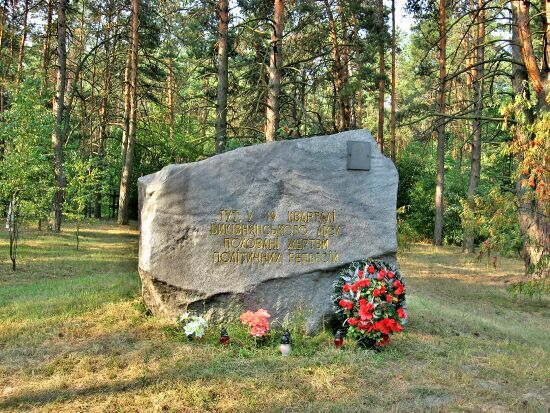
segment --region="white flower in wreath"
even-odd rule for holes
[[[191,321],[184,326],[184,332],[188,337],[193,335],[199,339],[205,335],[205,331],[208,326],[208,324],[205,319],[199,316],[195,316],[192,321]]]

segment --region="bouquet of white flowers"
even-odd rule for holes
[[[179,317],[179,323],[182,327],[184,334],[190,338],[194,336],[195,337],[200,338],[205,335],[205,331],[208,326],[207,321],[201,316],[186,312]]]

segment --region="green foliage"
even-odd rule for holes
[[[38,95],[38,81],[28,80],[18,87],[8,91],[10,102],[8,109],[2,114],[3,120],[0,130],[0,141],[5,142],[4,156],[0,170],[0,197],[3,207],[6,200],[11,199],[13,193],[19,190],[19,214],[26,219],[43,219],[48,216],[51,205],[54,185],[53,178],[53,165],[51,151],[51,137],[53,122],[52,114],[47,108],[46,99]]]
[[[521,247],[521,237],[517,217],[516,196],[510,192],[502,192],[497,188],[492,188],[487,194],[479,195],[474,198],[474,209],[465,201],[463,201],[463,211],[461,215],[462,221],[464,227],[472,230],[480,241],[483,242],[482,251],[485,252],[489,249],[504,255],[514,255],[518,253]]]
[[[98,169],[94,167],[94,160],[82,158],[78,153],[71,152],[66,160],[66,173],[67,177],[66,198],[64,213],[70,218],[80,221],[82,218],[87,205],[91,203],[94,198],[97,187],[102,178]]]
[[[521,295],[522,296],[530,298],[536,297],[540,300],[544,295],[550,295],[550,281],[546,278],[540,278],[536,279],[531,279],[531,280],[514,283],[507,287],[507,291],[516,298]]]
[[[397,206],[400,211],[401,235],[408,237],[410,241],[430,241],[433,237],[435,209],[434,203],[435,191],[435,155],[424,142],[412,142],[408,150],[397,159],[397,164],[400,180],[399,184]],[[460,217],[462,210],[461,202],[465,197],[468,175],[457,167],[457,163],[452,157],[446,157],[446,164],[445,204],[444,221],[444,239],[447,244],[461,245],[462,239],[462,227]]]

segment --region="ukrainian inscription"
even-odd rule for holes
[[[210,236],[217,238],[216,243],[220,248],[212,252],[212,262],[216,264],[281,264],[285,262],[292,264],[303,265],[319,263],[340,263],[339,251],[331,248],[331,240],[342,235],[341,227],[338,223],[336,210],[328,211],[301,211],[289,210],[280,217],[276,211],[269,211],[264,214],[257,214],[254,210],[220,209],[210,225]]]

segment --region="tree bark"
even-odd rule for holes
[[[475,99],[474,106],[474,111],[472,123],[473,136],[472,138],[471,167],[467,202],[471,211],[475,208],[475,196],[477,192],[480,177],[481,167],[481,151],[482,129],[483,103],[483,96],[484,90],[483,86],[485,50],[485,9],[484,0],[478,0],[476,48],[475,52],[476,66],[473,86]],[[465,228],[463,244],[464,250],[470,253],[474,253],[474,230],[469,226]]]
[[[390,157],[395,164],[396,158],[396,86],[396,31],[395,8],[395,0],[392,0],[391,6],[392,18],[392,53],[391,60],[392,58],[391,75],[391,103],[390,126]]]
[[[3,48],[5,29],[5,25],[7,20],[8,0],[4,0],[2,5],[0,21],[0,52],[1,52]]]
[[[131,35],[132,33],[131,46],[129,76],[129,118],[127,147],[122,170],[119,194],[119,200],[118,223],[122,225],[128,225],[129,221],[128,213],[129,211],[129,199],[134,158],[133,154],[137,128],[137,75],[138,53],[139,36],[138,32],[139,22],[139,0],[131,0],[132,10]]]
[[[340,17],[340,21],[342,29],[341,58],[341,74],[342,84],[341,99],[342,121],[343,123],[342,130],[349,130],[352,125],[352,106],[350,100],[350,94],[347,86],[349,82],[349,69],[350,55],[348,43],[349,43],[348,28],[346,17],[346,15],[343,4],[343,0],[338,0],[338,10]]]
[[[438,246],[442,245],[443,239],[443,226],[444,204],[443,191],[444,193],[444,174],[445,146],[446,142],[445,131],[445,120],[444,116],[446,107],[445,103],[446,85],[446,0],[439,0],[439,7],[440,32],[439,49],[439,111],[441,116],[437,130],[437,173],[436,178],[435,201],[434,245]]]
[[[218,53],[217,57],[218,71],[217,98],[215,135],[216,153],[222,153],[227,137],[227,113],[228,91],[228,37],[229,7],[228,0],[219,0],[217,5],[218,25]],[[268,139],[266,134],[266,141]]]
[[[513,3],[516,14],[518,32],[523,58],[531,84],[536,94],[539,107],[544,110],[548,105],[546,98],[548,91],[545,90],[545,83],[547,72],[542,74],[537,64],[532,42],[532,36],[530,28],[529,8],[530,2],[526,0],[514,0]],[[548,30],[545,30],[543,36],[545,39],[548,34]],[[548,0],[542,0],[544,3]],[[546,56],[545,52],[542,56]]]
[[[334,62],[333,69],[334,87],[338,105],[338,110],[333,110],[333,120],[336,125],[336,130],[339,132],[346,130],[348,124],[349,126],[350,119],[346,117],[349,112],[346,107],[345,87],[345,83],[346,78],[343,77],[343,68],[341,50],[338,40],[338,36],[336,24],[331,7],[328,0],[324,0],[326,10],[329,21],[329,28],[332,45],[332,53]],[[338,118],[336,120],[334,115]]]
[[[132,50],[131,43],[130,39],[130,44],[128,48],[128,52],[126,61],[124,79],[124,90],[123,97],[124,105],[122,128],[121,155],[122,165],[124,165],[127,151],[128,143],[129,126],[130,104],[130,73]]]
[[[45,28],[45,35],[42,53],[43,53],[43,57],[42,64],[43,75],[40,87],[40,95],[42,95],[48,86],[48,72],[50,61],[50,52],[51,30],[53,12],[54,4],[53,0],[48,0],[48,7],[47,18]]]
[[[19,48],[18,63],[16,74],[16,80],[15,78],[16,83],[20,83],[20,78],[23,67],[24,51],[28,30],[28,24],[29,0],[25,0],[24,6],[23,25],[23,30],[22,34]]]
[[[65,141],[65,103],[66,81],[66,62],[67,58],[66,43],[66,18],[67,0],[59,0],[57,9],[58,13],[57,32],[58,41],[57,48],[57,62],[58,64],[56,82],[56,93],[53,108],[55,118],[55,122],[52,137],[52,146],[54,154],[54,175],[56,188],[53,200],[54,224],[54,229],[57,233],[61,230],[62,210],[64,199],[64,192],[66,184],[64,175],[63,156],[63,148]]]
[[[104,170],[105,144],[107,136],[107,129],[109,117],[109,97],[111,89],[111,65],[114,59],[112,55],[110,38],[111,36],[111,31],[113,8],[113,2],[109,0],[104,33],[104,49],[106,62],[103,71],[103,85],[99,113],[99,128],[97,158],[97,167],[100,173]],[[100,181],[95,189],[94,214],[96,218],[101,218],[102,214],[102,186]]]
[[[524,66],[517,64],[512,64],[514,94],[518,96],[526,95],[529,100],[529,88],[525,86],[528,79],[537,96],[538,102],[535,114],[525,107],[517,107],[518,117],[523,116],[526,120],[525,128],[517,127],[515,139],[519,140],[519,146],[529,148],[533,138],[530,127],[544,116],[548,109],[548,104],[545,100],[547,84],[543,84],[543,92],[538,92],[536,86],[536,72],[533,77],[533,63],[538,70],[536,61],[527,64],[527,59],[534,59],[534,55],[530,55],[529,50],[533,50],[529,26],[528,3],[514,0],[512,34],[512,52],[514,61],[523,62]],[[516,193],[518,200],[518,220],[523,243],[521,255],[524,261],[526,274],[534,267],[540,266],[540,261],[546,259],[550,253],[550,224],[543,202],[535,197],[530,188],[525,187],[521,183],[529,178],[529,171],[522,171],[516,183]],[[548,83],[548,72],[542,63],[542,73],[539,81]],[[538,275],[549,276],[548,268],[538,268]],[[523,155],[520,153],[519,162],[523,164]],[[544,49],[542,60],[547,53]],[[547,35],[548,31],[543,32],[543,37]],[[549,8],[546,4],[546,13]]]
[[[285,21],[285,0],[274,0],[273,32],[271,38],[271,48],[269,68],[269,74],[268,93],[266,113],[266,131],[265,133],[266,141],[273,141],[276,139],[280,121],[279,104],[279,97],[281,89],[282,49],[282,40]]]
[[[385,24],[384,23],[384,9],[383,0],[378,0],[379,38],[379,68],[378,91],[378,119],[377,140],[381,151],[384,152],[384,106],[385,84],[385,57],[384,39],[383,41]]]
[[[171,54],[168,59],[168,66],[167,89],[167,100],[168,112],[169,134],[169,138],[170,142],[174,142],[175,112],[175,83],[173,63],[173,58]]]

